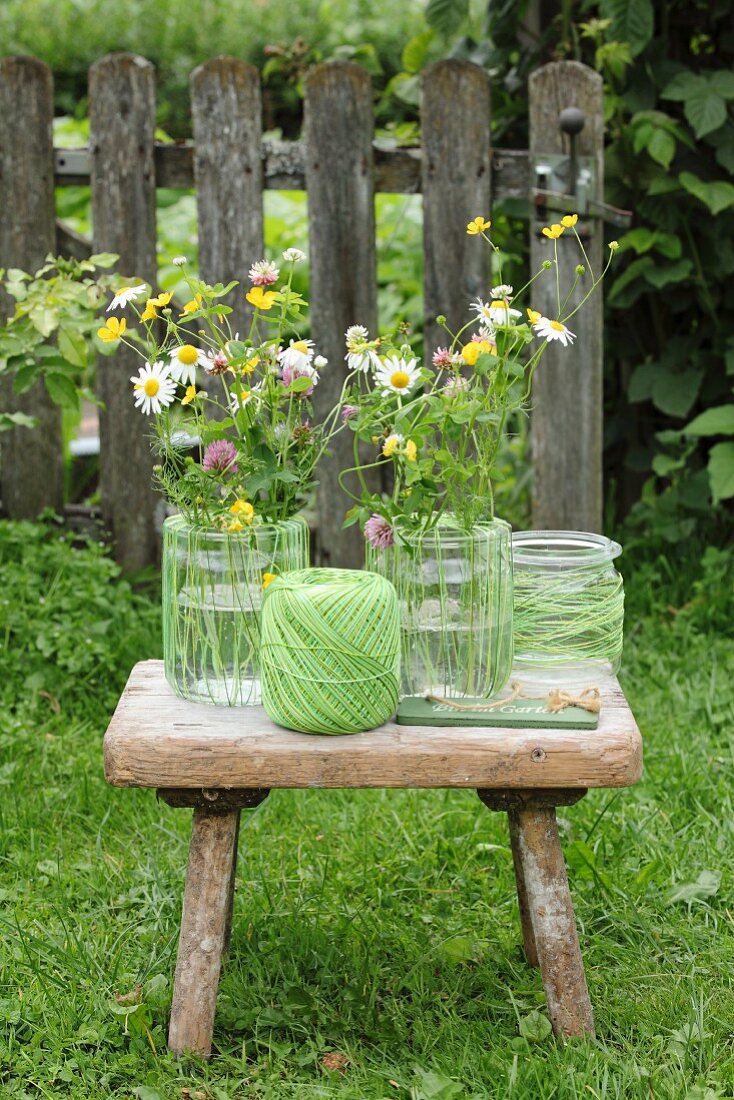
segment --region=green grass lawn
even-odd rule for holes
[[[6,643],[0,725],[0,852],[0,1097],[279,1098],[322,1097],[463,1100],[474,1098],[622,1098],[710,1100],[734,1095],[731,874],[734,701],[731,558],[715,555],[628,562],[628,621],[624,682],[645,738],[645,776],[636,789],[593,793],[559,815],[598,1030],[598,1040],[558,1043],[537,1023],[545,1005],[539,976],[522,961],[506,822],[482,808],[473,792],[274,792],[243,827],[230,963],[221,983],[212,1062],[170,1059],[165,1041],[190,815],[158,803],[153,792],[111,790],[103,780],[101,746],[107,716],[134,660],[159,654],[157,596],[136,595],[96,547],[73,552],[52,529],[0,523],[0,627]],[[323,1068],[329,1052],[345,1055],[344,1073]]]

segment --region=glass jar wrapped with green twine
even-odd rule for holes
[[[623,642],[624,595],[622,578],[613,564],[622,547],[603,535],[568,531],[522,531],[512,534],[514,585],[514,671],[526,680],[543,686],[576,687],[595,686],[601,678],[616,675],[620,668]]]

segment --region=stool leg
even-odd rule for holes
[[[594,1021],[582,961],[574,913],[560,841],[554,806],[522,808],[516,811],[516,842],[538,959],[550,1017],[554,1033],[561,1036],[594,1035]]]
[[[169,1049],[177,1055],[187,1051],[206,1057],[210,1056],[217,994],[223,954],[227,944],[239,819],[239,809],[220,813],[203,806],[194,810],[192,832],[188,862],[168,1040]]]
[[[527,892],[520,848],[518,815],[516,810],[508,810],[508,816],[509,832],[516,884],[518,903],[526,960],[531,967],[538,967],[539,963],[536,945],[528,903]]]
[[[223,950],[223,962],[228,957],[230,946],[233,912],[238,852],[238,844],[241,813],[237,810],[237,819],[233,845],[231,870],[226,918],[225,923]]]

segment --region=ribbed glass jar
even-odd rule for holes
[[[162,585],[164,661],[166,678],[177,694],[193,701],[228,706],[253,705],[261,702],[259,665],[260,619],[265,574],[279,575],[293,569],[303,569],[309,566],[309,530],[304,520],[298,517],[270,525],[254,525],[234,534],[190,525],[180,516],[171,516],[164,521]]]
[[[402,696],[435,694],[447,698],[486,698],[501,690],[509,677],[512,665],[512,587],[511,528],[499,518],[475,526],[469,533],[454,527],[449,516],[424,534],[412,534],[398,538],[393,546],[385,549],[367,547],[367,567],[389,579],[397,589],[401,615]]]
[[[540,686],[577,687],[595,686],[601,677],[615,675],[620,668],[623,639],[624,596],[622,579],[613,564],[623,548],[617,543],[599,534],[565,531],[522,531],[512,535],[514,574],[514,632],[515,672]]]

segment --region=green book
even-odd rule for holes
[[[421,696],[405,697],[399,704],[396,721],[401,725],[500,727],[576,729],[597,729],[599,715],[576,706],[570,706],[556,712],[548,711],[546,699],[516,699],[491,710],[458,710],[445,703],[435,702]],[[461,700],[462,704],[486,704],[487,700],[466,698]]]

